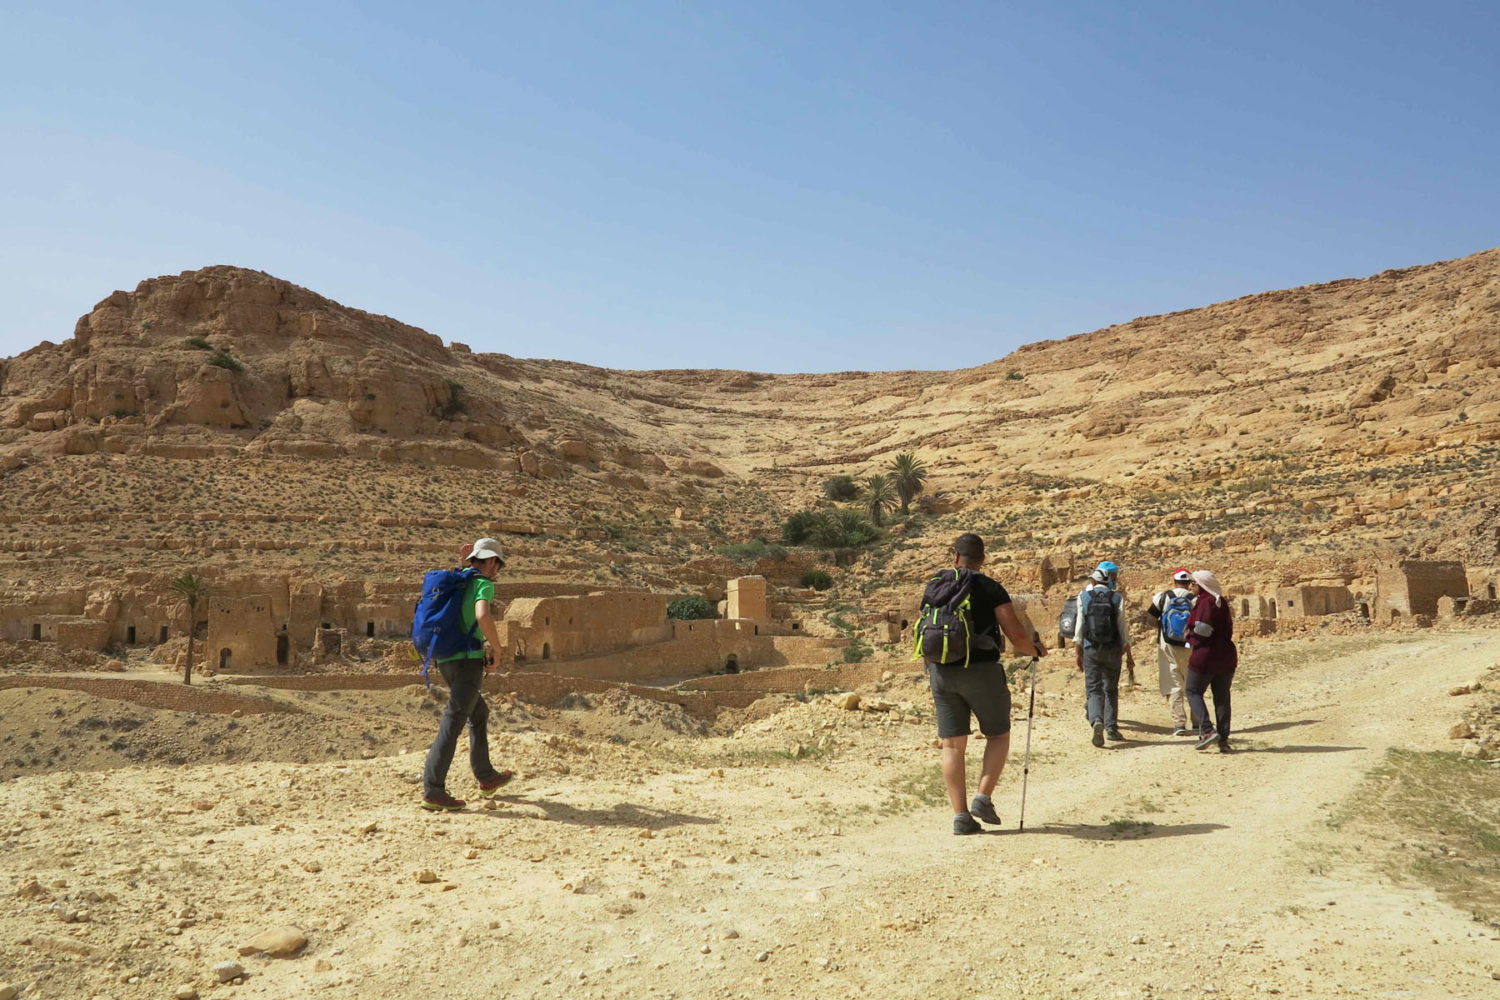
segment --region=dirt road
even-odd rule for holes
[[[1419,888],[1399,887],[1361,862],[1362,843],[1327,820],[1389,747],[1443,750],[1455,707],[1444,691],[1500,658],[1496,633],[1432,633],[1352,647],[1286,644],[1249,650],[1235,698],[1239,754],[1197,753],[1165,733],[1166,711],[1154,693],[1128,696],[1122,711],[1130,744],[1095,750],[1075,699],[1049,698],[1035,729],[1026,832],[1015,832],[1025,720],[1017,721],[1015,758],[996,797],[1006,827],[990,835],[955,838],[937,792],[931,724],[802,704],[723,739],[680,738],[659,746],[629,746],[529,733],[493,736],[495,756],[523,775],[495,808],[435,817],[415,810],[420,752],[346,764],[248,764],[28,776],[0,785],[0,869],[13,898],[0,911],[0,982],[30,983],[35,997],[169,997],[184,983],[206,997],[779,997],[796,995],[965,997],[1374,996],[1430,998],[1500,996],[1498,934]],[[284,923],[301,928],[310,942],[296,958],[239,957],[235,949],[257,932]],[[228,959],[244,965],[243,985],[216,985],[210,967]],[[449,787],[472,792],[461,754]],[[885,696],[920,703],[924,692],[913,684]]]

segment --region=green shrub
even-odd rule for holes
[[[838,549],[863,547],[876,541],[880,532],[862,512],[851,510],[840,510],[822,515],[813,533],[813,539],[817,544]]]
[[[833,583],[831,575],[822,569],[809,569],[802,574],[800,582],[803,587],[809,587],[821,591],[829,590]]]
[[[734,561],[743,563],[755,561],[763,555],[767,547],[763,539],[753,539],[752,541],[723,546],[717,551],[722,555]]]
[[[811,510],[803,510],[793,513],[784,523],[782,529],[783,541],[789,545],[800,545],[807,542],[818,522],[819,513]]]
[[[227,353],[219,350],[208,359],[208,364],[222,368],[237,373],[243,371],[243,365]]]
[[[1009,370],[1006,376],[1006,379],[1016,381],[1022,380],[1025,378],[1024,374],[1017,370]]]
[[[700,596],[690,596],[673,601],[667,605],[667,617],[671,619],[684,620],[695,620],[712,619],[717,617],[715,609],[710,603]]]
[[[186,345],[197,349],[209,351],[215,350],[211,344],[203,338],[194,336],[186,339]]]
[[[871,650],[867,647],[856,643],[856,644],[845,647],[842,652],[843,663],[859,663],[864,661],[869,657]]]
[[[437,406],[434,410],[434,415],[441,420],[451,420],[456,416],[467,412],[467,404],[464,398],[462,385],[455,380],[449,379],[445,381],[449,395],[447,400]]]
[[[831,500],[843,502],[851,501],[859,497],[859,487],[853,477],[848,475],[837,475],[825,481],[823,488],[826,496]]]

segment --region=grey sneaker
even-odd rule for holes
[[[1184,727],[1180,726],[1173,730],[1172,736],[1177,737],[1183,737],[1197,734],[1195,730],[1191,730]]]
[[[970,813],[982,822],[997,826],[1002,822],[995,809],[992,802],[975,797],[971,802]]]
[[[1195,744],[1194,749],[1199,750],[1205,749],[1217,741],[1218,737],[1215,731],[1209,730],[1208,732],[1201,735],[1199,739]]]
[[[1104,725],[1100,722],[1093,723],[1092,741],[1092,745],[1096,747],[1103,747],[1105,739]]]
[[[1106,730],[1105,736],[1108,740],[1116,742],[1122,742],[1126,739],[1117,727],[1113,727]]]
[[[953,835],[967,835],[981,833],[983,828],[970,814],[966,813],[955,816],[953,823]]]

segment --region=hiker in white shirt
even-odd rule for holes
[[[1197,728],[1197,719],[1190,729],[1185,695],[1186,678],[1191,650],[1187,643],[1186,630],[1194,599],[1187,587],[1192,575],[1185,568],[1174,571],[1172,586],[1154,595],[1147,611],[1157,625],[1158,666],[1160,691],[1167,700],[1175,729],[1173,736],[1193,736]]]

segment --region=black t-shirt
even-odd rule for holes
[[[1011,599],[1005,588],[998,582],[981,573],[974,573],[970,596],[970,621],[977,635],[988,635],[994,639],[996,648],[992,650],[974,650],[970,659],[980,661],[994,661],[999,659],[999,648],[1001,644],[1001,636],[994,610],[999,606],[1011,603]]]

